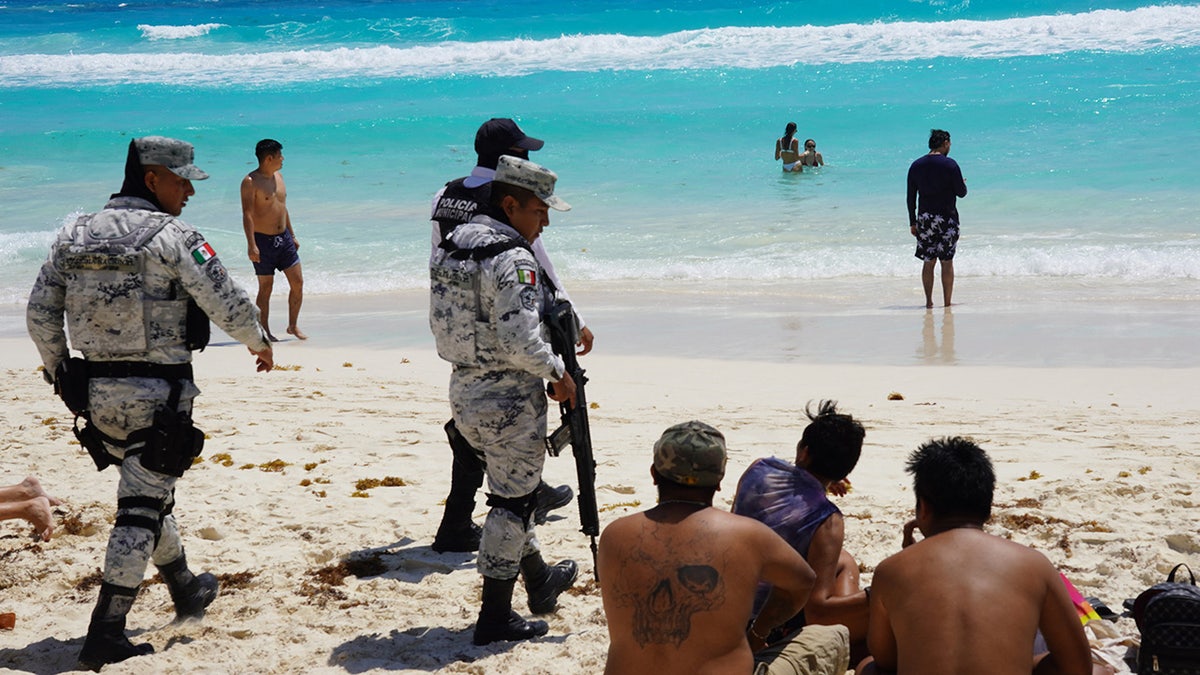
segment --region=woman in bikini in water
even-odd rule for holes
[[[800,165],[814,167],[824,165],[822,154],[816,151],[816,142],[812,139],[807,139],[804,144],[805,152],[799,156],[799,161]]]
[[[796,123],[790,121],[785,128],[785,135],[776,141],[775,154],[775,159],[783,161],[783,172],[802,172],[803,168],[799,161],[801,157],[799,150],[799,141],[794,137],[797,129]]]

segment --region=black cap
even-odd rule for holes
[[[486,157],[498,157],[507,153],[510,148],[517,147],[527,150],[534,151],[541,149],[544,145],[544,141],[526,135],[519,127],[515,121],[509,118],[492,118],[479,127],[475,140],[475,150],[478,155]]]

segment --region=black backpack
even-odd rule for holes
[[[1157,584],[1142,592],[1134,602],[1132,613],[1141,634],[1141,644],[1138,654],[1138,675],[1154,674],[1167,675],[1200,675],[1200,590],[1189,567],[1180,563],[1170,573],[1166,582]],[[1191,583],[1176,582],[1176,574],[1181,567],[1187,570]]]

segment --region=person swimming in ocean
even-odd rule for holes
[[[822,154],[816,151],[816,145],[815,140],[810,138],[805,140],[804,145],[804,152],[800,155],[799,160],[800,166],[804,166],[815,167],[824,165]]]
[[[800,162],[799,141],[794,137],[798,127],[794,121],[786,124],[784,137],[777,139],[775,149],[775,159],[783,161],[783,172],[803,172],[803,166]]]

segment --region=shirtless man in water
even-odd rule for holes
[[[1108,666],[1092,665],[1087,638],[1059,572],[1042,553],[983,531],[983,524],[990,516],[995,478],[991,462],[983,450],[967,439],[956,437],[926,442],[910,456],[906,468],[914,477],[917,516],[904,527],[903,550],[878,564],[869,593],[870,607],[868,645],[875,663],[860,663],[859,674],[942,675],[985,673],[992,675],[1096,675],[1113,672]],[[1049,651],[1034,654],[1035,635],[1039,630]],[[915,542],[914,529],[919,529],[924,538]]]
[[[244,229],[248,245],[248,256],[254,267],[258,282],[256,302],[260,312],[260,321],[270,340],[277,341],[268,326],[269,305],[276,270],[283,271],[289,284],[287,333],[301,340],[308,338],[296,325],[303,297],[303,280],[301,263],[298,254],[299,244],[295,237],[286,204],[286,187],[280,171],[284,160],[281,143],[272,139],[263,139],[256,146],[255,153],[259,163],[258,168],[248,174],[241,183],[241,197]]]
[[[844,626],[808,626],[763,649],[761,639],[803,607],[814,584],[815,573],[792,547],[763,523],[711,507],[725,469],[726,451],[723,434],[707,424],[693,421],[669,427],[655,445],[651,475],[658,488],[658,506],[617,520],[605,527],[598,547],[598,574],[610,638],[605,674],[703,675],[732,673],[739,675],[843,675],[849,663],[849,633]],[[750,622],[755,592],[761,582],[772,584],[771,597],[778,601]]]

